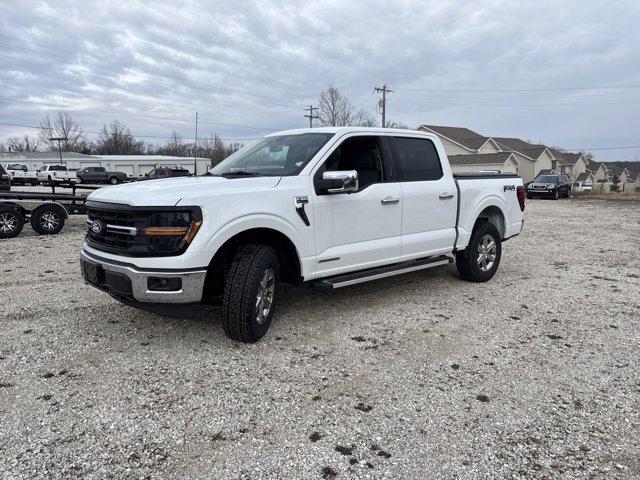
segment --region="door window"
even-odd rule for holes
[[[389,140],[393,156],[398,172],[399,181],[420,181],[437,180],[441,178],[443,174],[441,164],[435,147],[432,141],[428,139],[404,137],[390,137]]]
[[[379,143],[379,138],[374,136],[360,136],[348,138],[337,147],[316,174],[316,179],[322,179],[322,174],[326,171],[345,171],[356,170],[358,174],[359,192],[372,184],[384,182],[385,178],[381,151]]]

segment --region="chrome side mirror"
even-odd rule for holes
[[[331,194],[350,193],[357,192],[359,184],[357,171],[353,170],[348,171],[325,171],[323,174],[323,180],[326,185],[326,191]]]

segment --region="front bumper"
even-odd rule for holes
[[[549,197],[553,197],[555,194],[555,190],[546,190],[539,189],[541,190],[535,189],[537,190],[528,190],[527,189],[526,194],[532,196]]]
[[[83,250],[80,256],[81,271],[85,282],[126,302],[135,302],[155,304],[188,304],[201,302],[205,280],[207,272],[206,268],[181,270],[169,269],[141,269],[131,264],[103,258]],[[178,290],[167,291],[151,290],[149,284],[149,278],[155,279],[180,280],[180,286]]]

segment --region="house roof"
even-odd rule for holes
[[[576,181],[579,182],[583,182],[589,179],[590,177],[593,178],[593,174],[590,172],[582,172],[584,173],[580,173],[576,178]]]
[[[518,138],[502,137],[492,137],[501,148],[515,151],[530,158],[537,160],[548,148],[544,145],[538,144],[532,144],[523,140]]]
[[[469,129],[462,127],[439,126],[435,125],[421,125],[419,129],[424,128],[432,131],[441,136],[449,139],[457,143],[470,150],[477,150],[490,140],[490,138],[482,135]]]
[[[513,152],[499,152],[495,153],[476,154],[462,155],[455,155],[447,156],[451,165],[487,165],[496,164],[503,165],[509,158],[513,156]]]
[[[552,151],[554,157],[558,159],[560,165],[575,165],[582,156],[582,153],[559,152],[553,150]],[[557,156],[556,153],[557,152]]]
[[[551,169],[543,169],[539,171],[536,176],[537,177],[542,175],[555,174],[555,171]]]

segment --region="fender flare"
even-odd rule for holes
[[[289,239],[295,248],[300,262],[302,261],[303,242],[298,232],[290,222],[283,218],[278,216],[267,214],[251,214],[236,218],[225,224],[212,234],[211,238],[206,244],[202,246],[202,249],[210,254],[210,262],[220,248],[224,244],[233,237],[245,231],[261,228],[270,229],[278,232]]]

